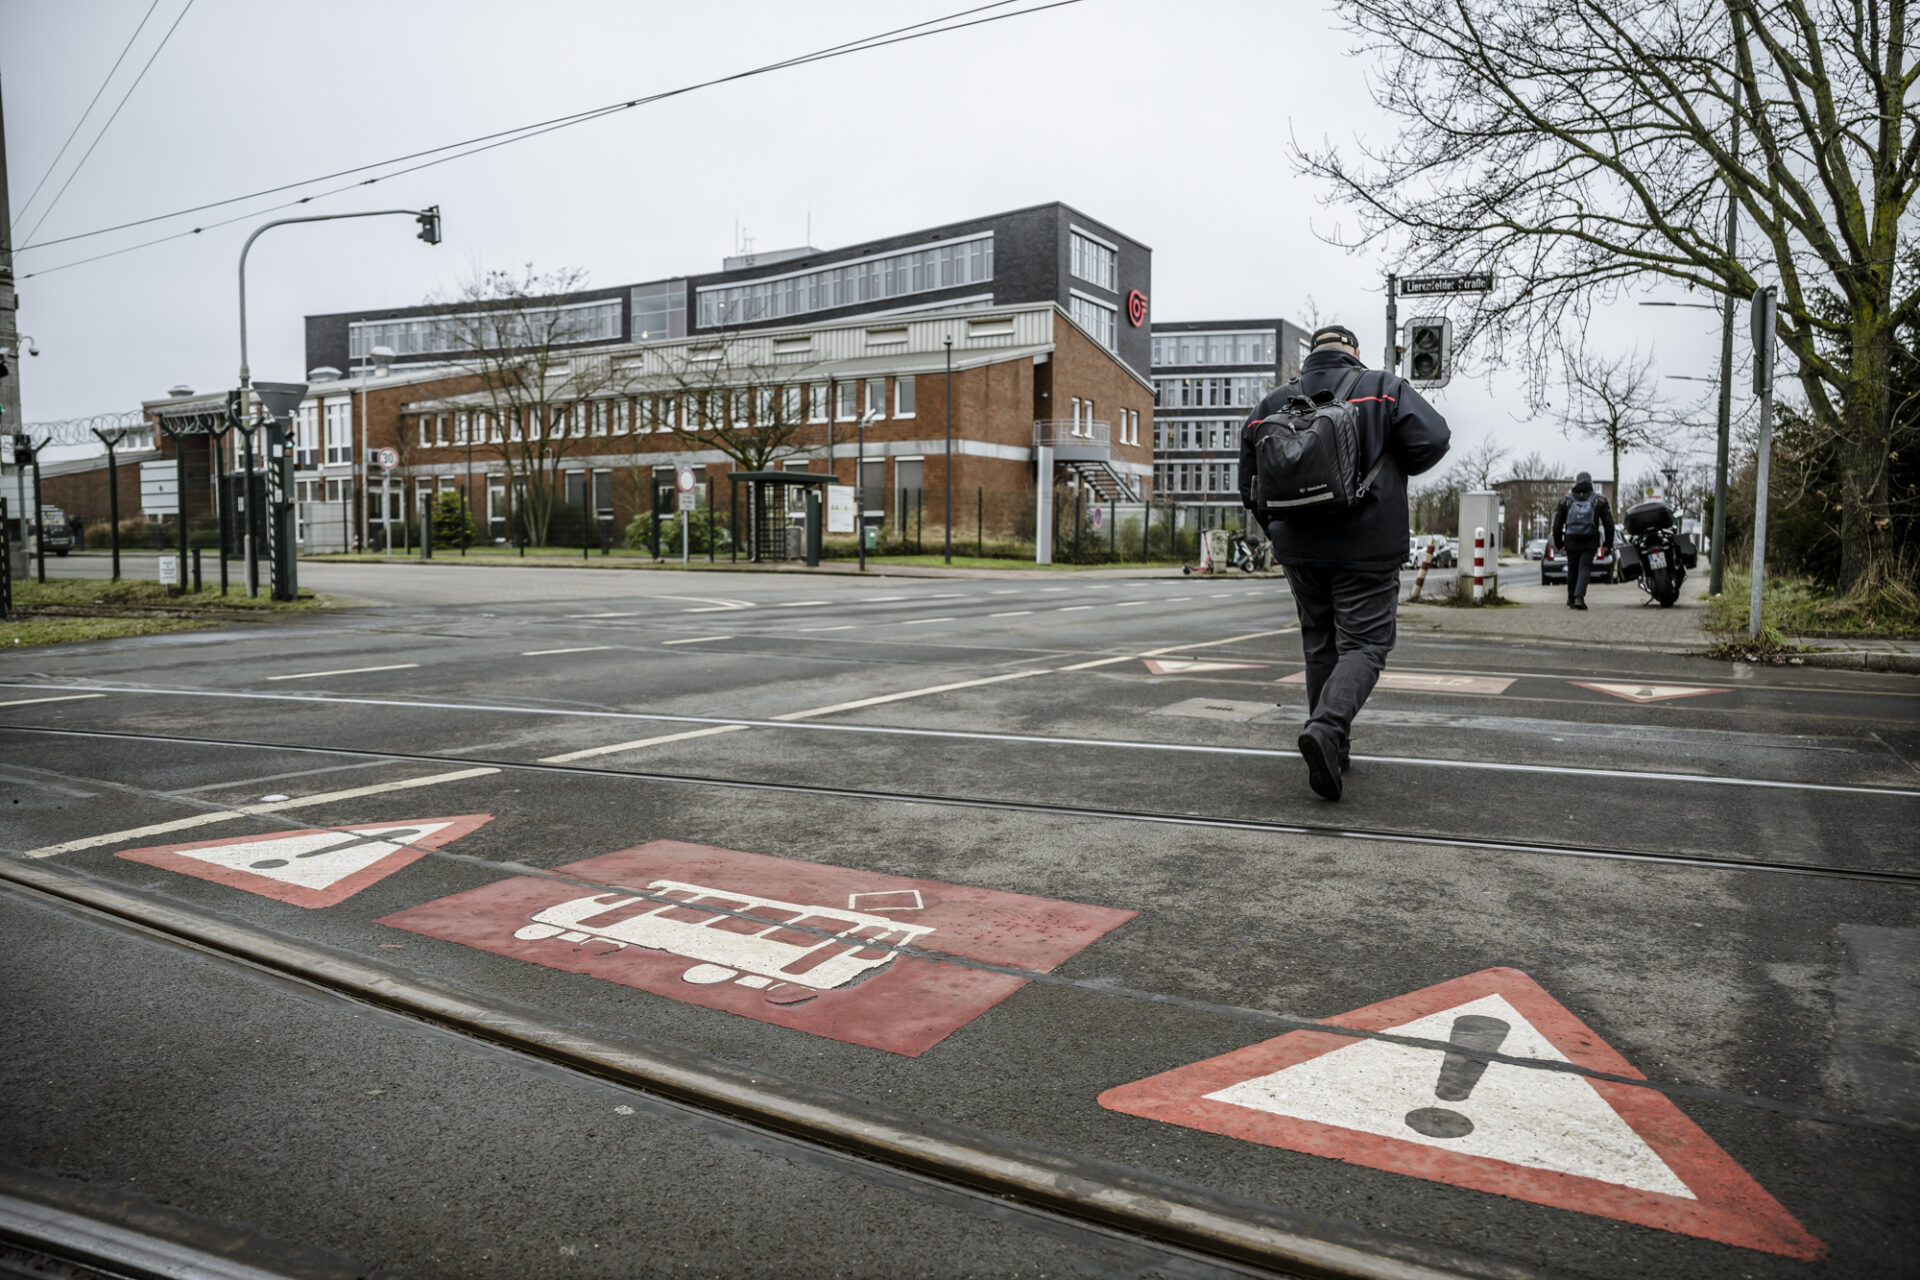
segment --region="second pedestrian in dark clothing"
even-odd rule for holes
[[[1610,508],[1604,495],[1596,492],[1589,472],[1578,473],[1571,491],[1560,500],[1555,514],[1551,541],[1566,557],[1568,608],[1586,610],[1585,593],[1592,573],[1595,550],[1613,547],[1615,530]]]
[[[1366,496],[1348,510],[1304,512],[1280,519],[1253,506],[1254,425],[1286,406],[1291,396],[1333,395],[1350,370],[1364,370],[1353,333],[1339,325],[1317,329],[1297,381],[1268,394],[1243,426],[1238,480],[1242,501],[1264,524],[1291,587],[1301,628],[1309,716],[1298,741],[1314,792],[1329,800],[1341,797],[1352,722],[1373,689],[1395,642],[1399,575],[1408,547],[1407,480],[1437,465],[1449,448],[1450,432],[1443,417],[1402,377],[1382,371],[1364,371],[1347,396],[1358,412],[1358,449],[1361,474],[1381,463]]]

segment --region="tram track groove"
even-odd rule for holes
[[[670,785],[802,795],[880,803],[1011,812],[1085,820],[1127,822],[1379,843],[1393,843],[1570,858],[1632,862],[1920,887],[1920,872],[1788,862],[1556,842],[1552,844],[1490,837],[1363,828],[1062,804],[1041,801],[925,793],[612,768],[601,766],[261,741],[44,726],[0,725],[0,731],[34,735],[327,755],[352,759],[383,759],[420,764],[595,777]]]

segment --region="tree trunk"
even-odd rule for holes
[[[1841,574],[1837,589],[1843,593],[1862,585],[1875,586],[1886,568],[1890,516],[1889,473],[1891,447],[1893,326],[1877,315],[1859,315],[1856,319],[1838,456],[1841,468]]]

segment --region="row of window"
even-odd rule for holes
[[[1069,300],[1069,314],[1073,320],[1109,350],[1117,350],[1118,312],[1116,307],[1073,291]]]
[[[1276,333],[1272,330],[1170,333],[1153,336],[1151,344],[1152,365],[1187,366],[1192,365],[1273,364],[1276,359]]]
[[[1114,247],[1075,229],[1070,232],[1070,258],[1072,275],[1117,293],[1117,253]]]
[[[1095,424],[1097,420],[1095,402],[1092,398],[1070,397],[1070,436],[1091,438],[1096,436]],[[1118,431],[1116,444],[1140,444],[1138,411],[1121,408],[1117,423]]]
[[[618,341],[621,336],[622,303],[617,300],[541,307],[526,307],[400,320],[356,321],[349,325],[349,355],[354,360],[364,359],[375,347],[386,346],[398,356],[537,348],[594,341]]]
[[[1222,494],[1237,493],[1237,462],[1212,463],[1164,462],[1155,464],[1154,476],[1155,492],[1164,495],[1188,493],[1213,493]]]
[[[1215,420],[1201,419],[1185,420],[1171,419],[1156,421],[1155,448],[1160,451],[1179,450],[1197,450],[1218,451],[1238,448],[1237,431],[1241,424],[1240,420]]]
[[[552,438],[628,435],[703,429],[724,423],[739,428],[761,424],[829,421],[855,421],[865,411],[887,416],[887,378],[839,382],[834,405],[829,405],[829,383],[620,399],[599,399],[549,406]],[[418,416],[418,441],[422,448],[503,442],[502,425],[490,410],[466,410]],[[911,377],[893,378],[893,419],[913,418],[916,411],[915,379]],[[503,440],[540,439],[536,407],[512,415]]]
[[[1160,408],[1211,407],[1251,408],[1273,389],[1275,382],[1270,374],[1194,377],[1155,376],[1155,404]]]
[[[769,279],[703,288],[698,291],[699,325],[703,328],[765,321],[958,286],[990,282],[993,278],[994,239],[990,232],[980,236]]]

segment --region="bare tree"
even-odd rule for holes
[[[586,273],[569,267],[541,273],[529,263],[519,275],[497,270],[484,272],[463,283],[455,296],[432,299],[447,309],[428,323],[445,326],[450,362],[479,381],[473,408],[458,429],[473,433],[474,448],[503,462],[514,504],[529,541],[544,545],[559,494],[561,462],[593,432],[590,417],[614,411],[614,406],[596,398],[613,384],[613,370],[608,358],[579,348],[597,337],[588,309],[580,305]]]
[[[1565,362],[1568,403],[1560,412],[1561,429],[1598,441],[1611,452],[1611,476],[1616,496],[1620,494],[1620,453],[1664,446],[1674,434],[1677,423],[1659,392],[1651,354],[1642,357],[1637,351],[1612,357],[1595,352],[1568,352]]]
[[[690,447],[717,450],[743,471],[763,471],[808,451],[810,409],[807,377],[813,365],[778,359],[769,340],[724,331],[661,354],[662,371],[649,381],[667,387],[680,412],[679,431]]]
[[[1337,236],[1350,246],[1391,238],[1406,267],[1496,271],[1498,285],[1463,323],[1463,336],[1480,333],[1494,352],[1518,339],[1543,373],[1534,394],[1544,398],[1546,357],[1596,303],[1658,279],[1745,299],[1764,281],[1780,282],[1779,338],[1795,358],[1811,415],[1835,436],[1843,542],[1842,587],[1883,572],[1891,558],[1889,460],[1896,448],[1894,371],[1899,330],[1920,312],[1920,272],[1901,244],[1915,229],[1908,210],[1920,184],[1920,42],[1913,41],[1907,0],[1449,0],[1354,0],[1341,8],[1365,48],[1388,64],[1368,79],[1379,103],[1405,122],[1398,140],[1382,149],[1296,148],[1296,162],[1361,212],[1359,234]],[[1738,253],[1728,242],[1729,201],[1758,241]]]
[[[1455,483],[1458,492],[1490,489],[1496,475],[1501,469],[1501,463],[1510,455],[1511,449],[1492,437],[1475,446],[1456,454],[1447,474]]]

